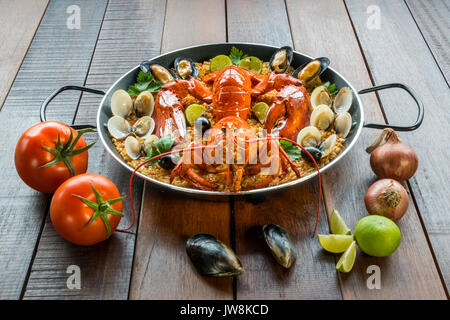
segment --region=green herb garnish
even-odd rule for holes
[[[153,92],[157,92],[159,91],[161,87],[161,83],[158,81],[154,79],[153,75],[140,71],[137,78],[137,82],[133,85],[129,86],[128,91],[129,94],[133,96],[137,96],[142,92],[148,90],[146,91]]]
[[[233,63],[233,64],[238,65],[241,61],[242,60],[248,57],[248,55],[246,54],[244,55],[243,51],[233,46],[231,49],[229,57]]]
[[[154,143],[152,147],[148,150],[147,151],[147,159],[149,159],[163,153],[169,152],[173,146],[174,142],[175,142],[175,138],[171,137],[173,136],[169,134],[164,136],[155,142]],[[153,164],[158,160],[156,159],[150,162],[149,163],[149,164]]]
[[[288,141],[284,140],[281,140],[279,141],[281,146],[288,156],[294,161],[300,158],[301,156],[301,150],[299,149],[292,143]]]
[[[326,87],[330,94],[332,95],[336,93],[337,93],[337,88],[335,83],[330,83],[330,81],[328,81],[322,84],[322,85]]]

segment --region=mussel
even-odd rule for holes
[[[281,73],[286,72],[290,65],[292,61],[293,57],[293,51],[292,47],[288,46],[285,46],[280,48],[274,53],[270,59],[269,63],[269,67],[270,71],[274,71],[277,73]]]
[[[321,57],[313,60],[309,62],[303,64],[293,72],[292,76],[301,80],[305,86],[307,86],[315,81],[320,74],[322,74],[328,67],[330,63],[329,59],[325,57]]]
[[[183,79],[187,79],[189,76],[196,77],[198,76],[198,70],[193,60],[189,58],[183,57],[179,57],[175,59],[174,64],[174,68],[179,77]]]
[[[321,150],[315,147],[309,146],[304,149],[308,152],[309,152],[316,162],[318,164],[321,159],[323,154]],[[302,148],[301,153],[302,158],[311,163],[313,163],[313,162],[310,156],[309,156]]]
[[[352,90],[348,87],[342,87],[339,91],[335,98],[333,105],[333,107],[334,111],[338,114],[346,112],[349,110],[352,104],[353,100],[353,95]]]
[[[311,114],[310,120],[310,124],[320,129],[325,130],[329,128],[333,122],[334,120],[334,114],[330,107],[326,105],[323,104],[316,107]]]
[[[165,67],[159,64],[154,63],[150,61],[146,60],[146,61],[141,62],[140,67],[141,71],[146,72],[144,73],[152,74],[154,78],[158,81],[163,85],[170,82],[174,81],[178,77],[172,71]]]
[[[289,236],[285,230],[279,226],[274,224],[270,224],[263,226],[263,231],[265,240],[273,256],[278,263],[285,268],[290,268],[296,259],[294,248]]]
[[[245,270],[241,262],[232,249],[211,235],[201,233],[193,236],[187,240],[186,249],[188,255],[193,264],[200,273],[204,275],[218,277],[231,276],[235,276],[243,274]]]

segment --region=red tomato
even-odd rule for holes
[[[54,227],[61,236],[68,241],[80,245],[92,245],[105,240],[115,231],[120,221],[122,215],[122,202],[119,191],[113,182],[105,177],[97,174],[82,174],[71,178],[64,182],[55,192],[52,199],[50,209],[50,216]]]
[[[32,188],[38,191],[46,193],[52,193],[66,180],[75,175],[86,172],[88,164],[88,149],[91,145],[87,147],[85,140],[81,136],[74,146],[71,146],[78,134],[76,130],[60,122],[54,121],[46,121],[33,126],[23,133],[18,142],[15,151],[15,164],[17,172],[23,181]],[[54,149],[54,154],[43,147]],[[82,147],[87,150],[77,154]],[[68,167],[71,163],[73,167],[73,171]],[[73,136],[71,141],[69,141],[71,132]],[[51,165],[47,167],[41,167],[47,164]],[[58,135],[60,139],[60,144],[58,144]],[[80,130],[81,135],[88,129],[83,132]]]

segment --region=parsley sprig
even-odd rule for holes
[[[248,55],[246,54],[244,55],[243,51],[233,46],[231,49],[229,56],[233,64],[237,65],[244,59],[248,57]]]
[[[337,88],[335,83],[330,83],[330,81],[328,81],[322,84],[322,85],[326,87],[330,94],[333,95],[336,93],[337,93]]]
[[[281,140],[279,141],[281,146],[286,153],[291,159],[293,162],[301,157],[301,150],[299,149],[292,143],[288,141],[284,140]]]
[[[137,96],[142,92],[148,90],[146,91],[153,92],[158,92],[161,88],[161,83],[158,81],[154,79],[153,75],[140,71],[137,78],[137,82],[133,85],[129,86],[128,91],[129,94],[133,96]]]

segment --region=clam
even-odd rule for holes
[[[346,112],[349,110],[352,104],[353,100],[353,95],[351,89],[348,87],[342,87],[339,91],[335,98],[333,105],[333,107],[334,111],[338,114]]]
[[[322,104],[324,104],[331,107],[332,105],[332,101],[331,96],[328,90],[325,86],[317,86],[312,92],[310,98],[311,104],[314,109],[318,106]]]
[[[131,130],[131,127],[128,121],[123,118],[124,117],[118,116],[113,116],[108,120],[107,127],[110,134],[113,137],[120,140],[125,139],[129,134]]]
[[[135,112],[138,117],[146,116],[150,116],[153,114],[154,106],[154,98],[152,94],[148,91],[142,91],[137,97],[134,103]]]
[[[306,86],[311,83],[321,74],[327,69],[330,63],[329,59],[325,57],[321,57],[313,60],[309,62],[305,63],[295,70],[292,76],[301,80]]]
[[[325,141],[324,140],[320,146],[320,150],[322,153],[322,157],[324,157],[330,154],[333,150],[337,140],[337,135],[335,134],[331,134]]]
[[[141,154],[141,146],[138,140],[133,136],[128,136],[125,140],[124,142],[125,150],[128,156],[133,160],[135,160],[139,158]]]
[[[282,47],[275,52],[272,56],[269,62],[269,67],[270,71],[274,71],[277,73],[282,73],[286,71],[289,67],[292,61],[293,57],[293,49],[289,46],[284,46],[286,47]]]
[[[158,81],[163,85],[170,82],[174,81],[177,78],[175,74],[170,70],[159,64],[153,63],[150,61],[143,61],[140,65],[140,69],[144,72],[150,74],[152,74],[157,81]]]
[[[119,116],[125,118],[130,114],[133,108],[133,102],[130,96],[125,90],[121,89],[119,89],[114,92],[111,98],[111,104],[110,102],[111,111],[114,116]]]
[[[311,125],[323,130],[324,130],[328,129],[333,122],[334,120],[334,114],[330,107],[326,105],[323,104],[316,107],[311,114],[310,121]]]
[[[314,147],[318,145],[321,141],[321,134],[319,130],[314,126],[310,126],[303,128],[299,133],[297,137],[297,143],[304,147]]]
[[[153,119],[149,116],[146,116],[139,118],[135,123],[131,129],[131,133],[132,132],[137,136],[143,138],[145,138],[153,132],[155,127],[155,123]]]
[[[349,133],[352,126],[352,119],[351,115],[347,112],[346,112],[339,114],[336,118],[334,124],[334,128],[337,133],[342,135],[344,138],[347,137],[348,133]]]
[[[153,148],[154,143],[158,140],[159,140],[158,136],[154,135],[155,134],[151,134],[147,136],[144,142],[144,149],[147,153],[152,146]]]
[[[198,75],[198,70],[194,63],[192,59],[183,57],[179,57],[175,59],[174,63],[174,67],[176,72],[179,76],[180,78],[185,79],[189,77],[190,76],[197,77]]]
[[[233,251],[232,249],[211,235],[202,233],[193,236],[187,240],[186,249],[188,255],[193,264],[200,273],[204,275],[219,277],[240,275],[244,273],[244,268],[239,259]]]
[[[279,264],[285,268],[290,268],[296,259],[296,255],[294,250],[293,245],[287,233],[284,229],[277,225],[273,224],[270,224],[263,226],[263,231],[265,240],[273,256]]]

